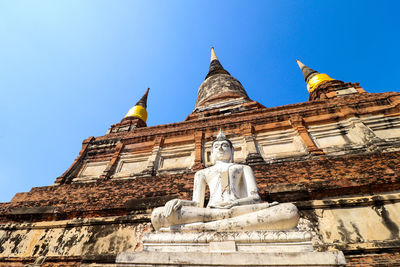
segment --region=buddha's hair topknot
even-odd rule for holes
[[[225,134],[223,133],[221,127],[219,131],[219,132],[216,138],[213,142],[213,144],[217,141],[227,141],[232,149],[233,149],[233,145],[231,141],[228,139],[227,139]]]

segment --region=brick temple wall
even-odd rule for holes
[[[41,256],[46,256],[43,266],[74,266],[88,264],[112,264],[117,254],[122,251],[136,251],[141,249],[141,237],[145,231],[152,231],[150,220],[151,210],[173,198],[191,199],[194,172],[209,165],[210,145],[219,129],[223,129],[234,144],[236,162],[251,165],[254,171],[262,199],[266,201],[295,202],[303,218],[299,227],[313,232],[316,249],[321,251],[339,249],[345,253],[349,266],[375,266],[394,265],[399,262],[400,192],[400,164],[400,93],[369,94],[364,93],[340,98],[320,100],[272,108],[266,108],[253,101],[241,106],[244,110],[234,107],[227,113],[220,109],[206,110],[192,114],[183,122],[125,131],[126,126],[119,124],[113,125],[107,135],[86,139],[77,158],[68,170],[51,186],[32,188],[29,192],[17,193],[10,203],[0,203],[0,266],[21,266],[31,264]]]

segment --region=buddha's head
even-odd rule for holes
[[[232,144],[230,140],[226,138],[226,136],[222,133],[221,129],[216,139],[212,144],[212,149],[211,158],[214,165],[217,161],[228,162],[233,162],[234,156],[234,149]]]

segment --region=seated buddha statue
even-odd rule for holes
[[[233,145],[220,130],[212,146],[211,158],[214,165],[196,172],[194,179],[193,197],[191,201],[187,200],[174,199],[167,202],[164,207],[157,207],[152,213],[151,220],[154,227],[157,231],[229,231],[252,230],[286,230],[296,227],[299,219],[298,211],[295,205],[288,203],[280,204],[276,202],[271,203],[261,202],[254,174],[250,166],[233,163],[234,152]],[[209,187],[210,195],[207,207],[204,207],[206,185]]]

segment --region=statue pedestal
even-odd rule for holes
[[[293,231],[244,231],[240,232],[169,232],[149,233],[143,237],[143,251],[162,252],[280,252],[284,251],[289,252],[313,252],[313,247],[311,241],[311,234],[307,232]]]
[[[146,234],[143,239],[143,252],[129,253],[122,253],[118,255],[116,260],[117,266],[222,266],[335,266],[345,266],[345,260],[342,252],[337,251],[333,252],[314,252],[311,240],[311,234],[307,232],[293,231],[255,231],[233,232],[163,232]]]

